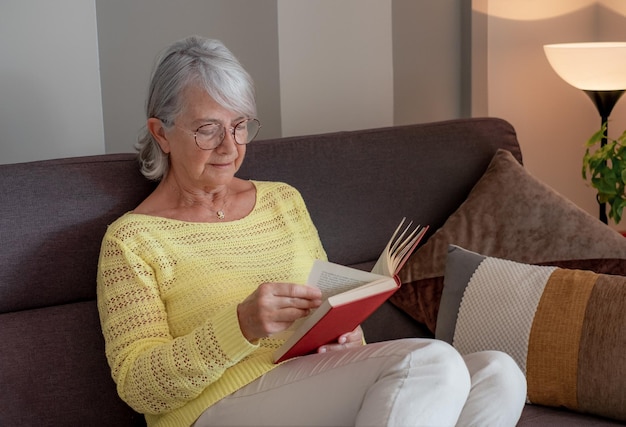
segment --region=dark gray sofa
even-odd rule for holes
[[[133,154],[114,154],[0,166],[0,391],[0,426],[122,426],[145,425],[143,419],[118,399],[105,358],[95,299],[96,264],[102,235],[110,222],[139,203],[155,186],[140,175]],[[498,148],[510,150],[521,162],[521,153],[513,126],[499,119],[469,119],[427,124],[258,141],[251,144],[239,175],[244,178],[287,181],[301,190],[331,261],[369,269],[402,215],[431,226],[431,234],[458,207],[481,176]],[[370,342],[412,336],[431,336],[427,329],[387,302],[363,325]],[[527,405],[519,425],[572,426],[618,425],[610,421],[559,410]]]

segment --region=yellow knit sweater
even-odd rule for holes
[[[101,247],[97,285],[98,305],[108,361],[121,398],[137,411],[145,414],[148,426],[190,426],[206,408],[272,369],[271,354],[282,342],[268,338],[260,340],[256,345],[249,343],[241,333],[236,312],[237,305],[264,282],[290,282],[304,284],[313,261],[326,256],[301,196],[294,188],[282,183],[254,182],[257,190],[256,204],[252,212],[241,220],[208,224],[188,222],[131,213],[126,214],[109,226]]]

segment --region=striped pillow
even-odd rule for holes
[[[448,341],[463,354],[484,350],[499,350],[508,353],[515,359],[527,378],[529,402],[548,406],[565,407],[571,410],[599,415],[626,421],[626,277],[598,274],[588,271],[525,264],[481,255],[455,246],[449,246],[441,305],[437,321],[436,337]]]

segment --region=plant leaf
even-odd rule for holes
[[[595,145],[602,140],[606,133],[607,128],[607,124],[605,123],[604,123],[601,128],[601,129],[594,133],[585,144],[586,147],[591,147]]]
[[[601,203],[607,203],[610,208],[608,214],[617,224],[621,221],[623,211],[626,206],[626,129],[617,140],[606,138],[606,144],[602,146],[597,145],[606,137],[607,124],[605,124],[591,136],[585,145],[586,149],[582,161],[582,178],[590,181],[591,186],[597,190],[597,200]]]

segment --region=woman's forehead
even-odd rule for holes
[[[204,88],[193,85],[188,85],[182,92],[182,106],[181,115],[193,125],[201,125],[214,122],[219,123],[231,123],[244,118],[241,114],[229,110],[222,106],[209,95]]]

